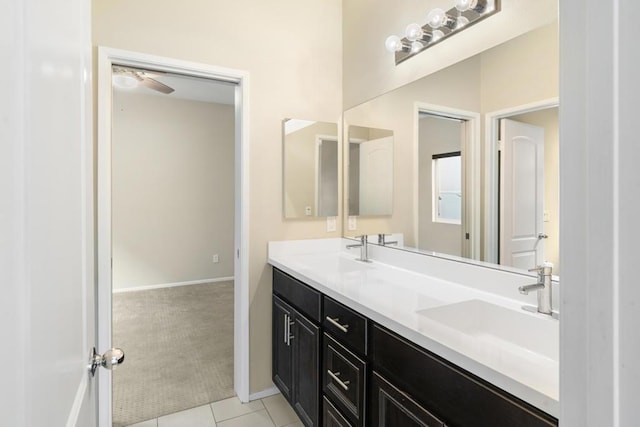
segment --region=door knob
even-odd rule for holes
[[[119,348],[113,348],[109,350],[102,355],[97,353],[94,346],[90,359],[90,363],[88,369],[93,377],[98,366],[104,367],[109,370],[115,369],[119,365],[123,363],[125,355],[123,350]]]
[[[547,239],[548,237],[548,235],[543,233],[539,233],[537,237],[539,241],[540,240],[543,239]]]

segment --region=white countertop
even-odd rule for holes
[[[444,264],[444,269],[455,269],[458,276],[468,278],[464,284],[433,275],[425,274],[425,263],[429,267],[430,257],[374,246],[370,252],[373,263],[355,262],[359,249],[346,250],[345,245],[354,241],[343,239],[319,239],[269,243],[269,263],[411,341],[491,383],[557,418],[559,411],[558,321],[547,316],[522,311],[523,302],[533,302],[531,297],[518,296],[517,287],[528,282],[526,278],[450,261],[451,265]],[[502,335],[484,334],[482,328],[493,328],[505,331]],[[462,311],[466,315],[447,318],[449,308]],[[482,311],[486,306],[497,314],[491,319]],[[393,260],[402,257],[402,268],[397,267]],[[435,271],[443,269],[442,260],[437,260],[439,266],[432,266]],[[538,349],[526,348],[532,343],[542,343]],[[474,285],[474,281],[492,283]],[[487,287],[499,292],[487,292]]]

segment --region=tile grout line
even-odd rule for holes
[[[266,404],[264,403],[263,399],[260,399],[261,402],[265,408],[265,410],[269,418],[274,426],[274,427],[278,427],[277,426],[275,422],[275,421],[269,411]]]

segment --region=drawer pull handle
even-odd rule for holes
[[[339,318],[336,318],[334,319],[329,316],[326,316],[326,320],[327,320],[332,324],[345,333],[347,333],[349,325],[348,324],[344,325],[343,325],[338,322]]]
[[[343,381],[338,378],[339,374],[340,375],[339,371],[338,373],[334,373],[330,370],[327,370],[328,375],[340,386],[346,391],[348,392],[349,388],[350,381]]]

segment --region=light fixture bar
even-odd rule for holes
[[[454,7],[445,12],[437,9],[432,10],[428,15],[429,22],[422,26],[411,24],[407,27],[407,33],[405,37],[391,36],[387,39],[386,48],[395,52],[395,64],[397,65],[434,45],[443,41],[452,35],[460,32],[500,11],[500,0],[454,0]],[[393,46],[397,46],[396,50],[389,48]],[[390,39],[396,43],[389,43]]]

